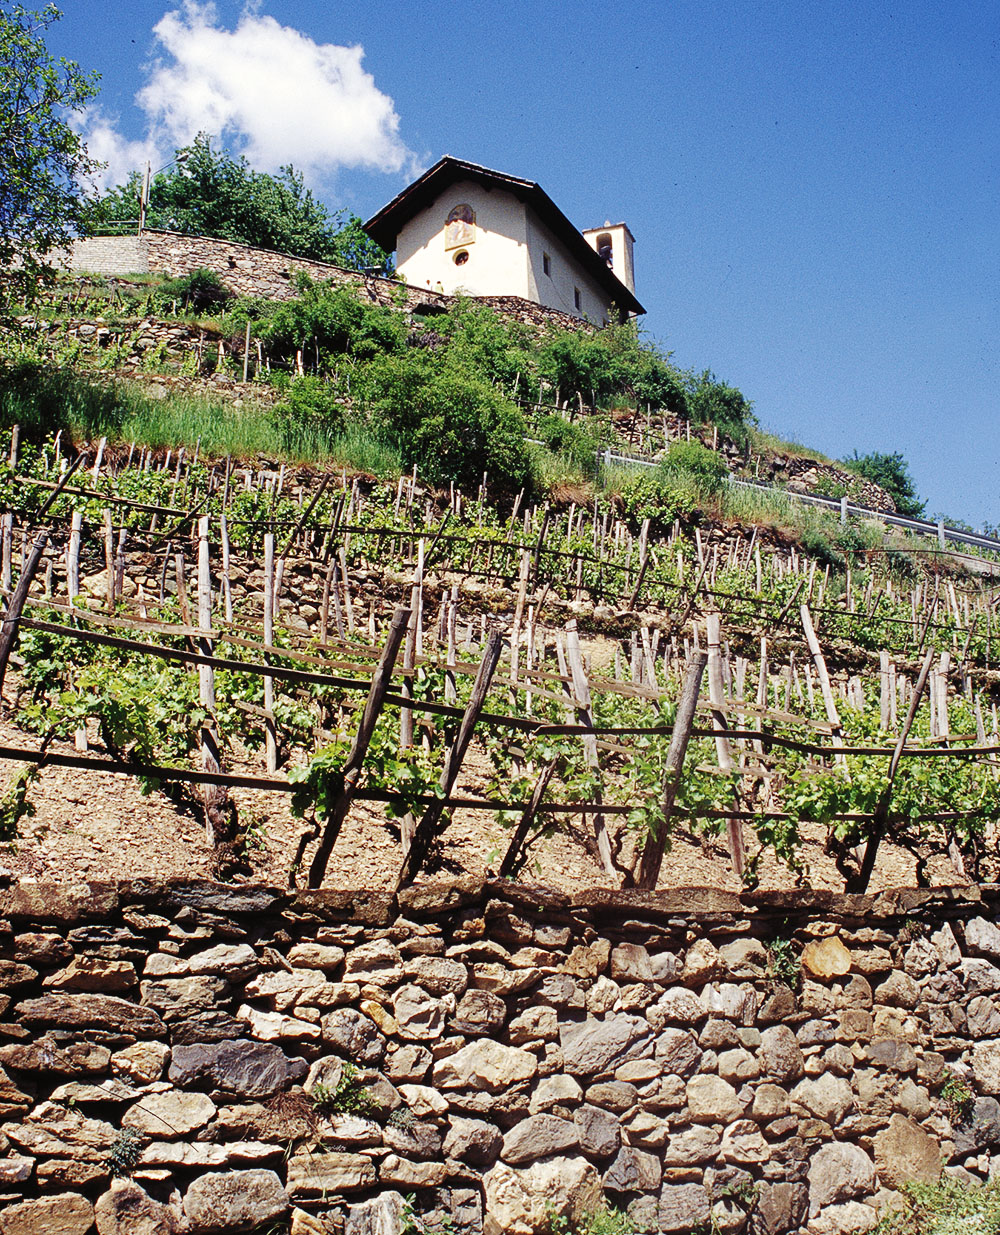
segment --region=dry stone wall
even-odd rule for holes
[[[934,1180],[942,1169],[979,1182],[1000,1168],[1000,889],[896,893],[872,897],[804,894],[745,897],[697,889],[657,895],[597,894],[570,897],[543,889],[473,881],[419,887],[395,899],[362,891],[280,892],[270,888],[138,881],[111,886],[20,884],[0,892],[0,1232],[120,1235],[290,1230],[296,1234],[400,1235],[416,1212],[426,1230],[517,1235],[550,1230],[554,1213],[571,1221],[607,1202],[628,1211],[637,1231],[844,1235],[871,1229],[878,1209],[908,1180]]]
[[[371,277],[329,263],[314,261],[230,241],[148,229],[141,236],[99,237],[76,241],[65,265],[76,273],[97,273],[115,276],[130,273],[163,273],[177,278],[199,269],[212,269],[234,294],[285,300],[295,297],[294,275],[303,272],[314,280],[363,288],[372,301],[412,312],[445,311],[456,300],[453,296],[383,278]],[[476,297],[503,315],[537,327],[553,324],[580,329],[581,319],[515,296],[498,297]]]

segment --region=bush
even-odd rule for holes
[[[232,294],[215,272],[205,268],[199,268],[189,274],[163,283],[157,290],[156,297],[160,305],[165,308],[170,307],[174,301],[179,302],[185,312],[201,313],[223,306],[232,298]]]
[[[406,323],[402,313],[379,305],[361,302],[352,288],[325,283],[315,283],[304,275],[297,280],[300,294],[296,299],[275,305],[242,302],[233,318],[256,319],[256,334],[274,350],[291,361],[298,350],[307,351],[306,361],[312,360],[318,350],[321,365],[329,366],[338,363],[344,357],[366,360],[400,351],[405,347]]]
[[[448,369],[435,371],[422,355],[386,358],[369,366],[364,376],[369,414],[372,424],[399,450],[406,466],[416,465],[420,474],[430,483],[442,485],[452,481],[473,492],[485,471],[490,487],[502,493],[514,493],[531,483],[530,463],[524,439],[525,425],[518,409],[485,381],[465,372]]]
[[[34,359],[18,358],[6,366],[0,358],[0,426],[7,428],[16,423],[20,424],[23,440],[36,440],[72,426],[84,426],[87,432],[113,434],[127,413],[127,401],[115,386],[105,386],[90,382],[70,369],[54,368]]]
[[[337,388],[331,383],[313,375],[295,377],[287,386],[287,399],[273,406],[272,415],[280,430],[288,429],[297,439],[303,430],[320,434],[329,437],[341,431],[344,426],[344,406],[337,402]]]
[[[631,477],[618,490],[627,520],[637,529],[647,517],[654,534],[666,533],[676,519],[687,521],[700,514],[701,498],[696,485],[686,478],[659,467]]]
[[[487,306],[460,296],[447,314],[434,317],[433,330],[449,340],[444,362],[450,367],[461,369],[510,391],[516,381],[525,386],[534,366],[530,351],[534,339],[531,331],[519,323],[505,320]]]
[[[553,414],[546,417],[539,423],[537,431],[540,439],[549,450],[590,480],[596,476],[598,469],[598,453],[602,445],[590,428],[578,423],[571,423],[562,416]]]
[[[901,453],[887,454],[877,452],[861,455],[855,450],[852,456],[841,461],[845,467],[880,486],[892,497],[898,512],[905,517],[918,518],[924,514],[926,502],[920,501],[906,461]]]
[[[668,475],[689,477],[704,494],[716,494],[721,490],[729,475],[728,468],[719,454],[696,441],[675,441],[670,447],[660,466]]]
[[[752,409],[753,405],[739,390],[721,381],[708,369],[699,374],[689,376],[687,402],[690,418],[696,422],[715,424],[719,429],[737,442],[745,443],[750,428],[757,423]]]
[[[557,389],[561,400],[581,399],[589,406],[605,406],[611,397],[622,390],[622,371],[617,359],[601,334],[592,334],[571,330],[564,330],[556,333],[545,342],[538,356],[538,373]]]

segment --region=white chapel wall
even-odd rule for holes
[[[576,316],[585,317],[596,325],[605,325],[609,317],[610,299],[601,287],[568,252],[564,245],[528,210],[528,249],[530,260],[530,288],[527,295],[541,304]],[[580,306],[575,305],[575,289],[580,291]],[[544,256],[549,255],[549,270],[546,274]]]
[[[463,290],[472,295],[510,295],[530,298],[525,207],[511,194],[496,189],[491,191],[472,181],[461,181],[450,186],[427,208],[408,221],[397,236],[397,273],[409,284],[451,294]],[[454,207],[466,203],[475,211],[475,240],[456,249],[447,249],[445,242],[446,219]],[[468,252],[468,259],[460,266],[454,262],[459,252]]]

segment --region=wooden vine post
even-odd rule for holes
[[[210,518],[204,515],[198,522],[198,623],[199,629],[198,652],[201,657],[211,658],[213,654],[212,625],[212,596],[210,566]],[[203,771],[216,774],[222,771],[219,740],[215,719],[214,667],[211,663],[199,663],[199,703],[205,714],[200,734],[201,762]],[[206,842],[213,847],[227,835],[224,821],[228,792],[225,786],[206,784],[204,790],[206,829]]]
[[[515,828],[499,870],[499,878],[512,878],[516,872],[518,857],[528,841],[529,833],[540,808],[542,799],[556,767],[556,761],[552,760],[547,764],[536,781],[531,797]]]
[[[330,856],[358,785],[364,762],[384,700],[390,685],[399,650],[410,622],[411,609],[399,607],[394,613],[380,660],[372,679],[367,699],[355,739],[342,771],[342,783],[340,792],[326,818],[323,833],[310,867],[308,882],[310,889],[321,886]],[[310,837],[308,833],[299,848],[298,861]]]
[[[445,799],[450,796],[472,737],[475,725],[483,708],[502,648],[502,634],[497,628],[489,633],[468,703],[456,736],[447,756],[440,780],[441,797],[431,803],[415,827],[410,845],[403,859],[396,884],[396,892],[411,883],[423,864],[445,806]]]
[[[275,590],[274,567],[274,537],[272,533],[266,533],[264,539],[264,579],[263,632],[265,649],[269,650],[273,645],[274,595]],[[263,682],[265,719],[265,742],[266,768],[269,774],[275,772],[277,767],[277,736],[273,710],[274,706],[274,695],[273,680],[272,676],[265,676]]]
[[[655,890],[669,833],[670,821],[693,725],[697,703],[708,658],[706,653],[695,653],[690,660],[682,686],[664,770],[662,820],[656,832],[649,835],[642,852],[636,886],[645,891]]]
[[[866,893],[873,872],[878,849],[888,827],[888,815],[894,781],[906,741],[916,716],[922,694],[928,680],[935,653],[931,648],[925,655],[911,698],[908,712],[890,760],[886,785],[879,799],[872,819],[871,830],[862,858],[858,875],[846,883],[845,891],[849,893]]]
[[[724,708],[725,702],[721,655],[721,629],[720,618],[717,613],[706,615],[706,632],[708,652],[707,662],[710,700],[712,707],[713,727],[716,731],[715,740],[717,758],[721,772],[731,774],[736,766],[728,738],[724,732],[728,727]],[[727,837],[731,861],[735,872],[742,879],[745,863],[745,850],[742,823],[739,819],[728,818],[726,822]],[[739,790],[734,790],[735,806],[739,809]]]
[[[0,630],[0,692],[2,692],[4,679],[11,652],[16,641],[20,619],[35,574],[48,541],[48,533],[42,530],[37,536],[28,555],[17,584],[8,603]]]
[[[800,610],[802,624],[807,644],[819,681],[827,717],[831,725],[833,745],[838,748],[843,747],[843,729],[833,692],[824,656],[815,632],[808,606],[803,604]],[[837,754],[835,760],[846,768],[846,756]]]
[[[579,724],[593,727],[590,686],[584,669],[578,634],[575,621],[569,621],[566,628],[566,652]],[[593,820],[594,835],[600,862],[605,873],[612,877],[617,877],[602,806],[600,787],[595,790],[595,798]],[[588,767],[596,774],[600,769],[596,736],[592,732],[582,736],[584,757]]]

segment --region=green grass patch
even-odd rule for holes
[[[945,1179],[938,1184],[911,1184],[903,1186],[904,1202],[903,1208],[882,1218],[874,1230],[874,1235],[980,1235],[1000,1235],[1000,1183],[994,1182],[979,1186],[955,1179]]]

